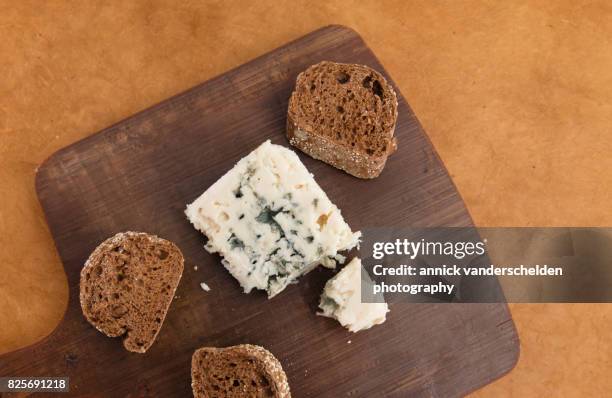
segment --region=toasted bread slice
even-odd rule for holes
[[[173,298],[183,271],[183,255],[176,245],[168,241],[147,233],[125,232],[109,238],[97,247],[90,256],[81,272],[80,285],[80,300],[83,313],[88,321],[100,331],[110,337],[124,336],[123,345],[129,351],[143,353],[152,345],[161,327]]]
[[[192,356],[192,385],[194,398],[219,398],[234,397],[239,398],[243,397],[272,398],[290,398],[290,390],[286,375],[279,361],[268,351],[260,346],[252,345],[240,345],[226,348],[199,348]]]
[[[355,64],[344,64],[325,61],[310,67],[298,76],[295,89],[289,101],[287,124],[287,135],[290,143],[312,157],[321,160],[360,178],[375,178],[382,172],[388,156],[395,151],[397,145],[394,136],[398,105],[395,91],[381,74],[369,67]]]

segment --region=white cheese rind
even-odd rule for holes
[[[239,282],[247,294],[252,288],[266,290],[270,298],[276,295],[299,276],[322,264],[334,266],[339,251],[349,250],[359,243],[360,232],[353,233],[342,217],[340,210],[332,203],[293,151],[266,141],[239,162],[191,204],[187,206],[186,215],[194,226],[208,237],[207,250],[212,253],[218,253],[223,257],[222,263]]]
[[[361,303],[361,296],[362,282],[372,286],[372,281],[369,277],[366,272],[362,272],[361,262],[359,258],[354,258],[336,275],[327,282],[321,297],[319,308],[322,310],[321,315],[336,319],[351,332],[356,332],[367,329],[375,325],[383,323],[386,319],[386,313],[389,311],[387,303],[383,302],[369,303]]]

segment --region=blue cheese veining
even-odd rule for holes
[[[266,141],[239,162],[198,198],[186,207],[186,215],[193,225],[208,237],[207,250],[212,253],[218,253],[223,257],[222,263],[248,293],[254,288],[266,290],[270,298],[276,295],[297,278],[321,264],[333,267],[338,259],[342,263],[343,257],[337,252],[351,249],[358,244],[360,232],[353,233],[343,218],[340,211],[329,199],[293,151]]]

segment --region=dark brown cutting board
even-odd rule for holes
[[[357,33],[342,26],[329,26],[273,51],[57,152],[40,167],[36,179],[37,191],[68,278],[70,297],[65,317],[53,334],[38,344],[0,357],[0,376],[70,376],[71,396],[125,396],[190,397],[190,358],[195,349],[202,346],[227,346],[242,343],[259,344],[269,349],[283,362],[294,397],[402,397],[413,396],[446,397],[463,395],[507,373],[515,364],[519,355],[518,338],[506,304],[392,304],[386,324],[352,335],[335,321],[315,315],[321,289],[333,271],[318,268],[269,302],[262,292],[243,294],[236,281],[224,270],[218,258],[203,250],[203,236],[185,220],[183,209],[245,155],[266,139],[288,147],[284,134],[288,99],[299,71],[322,60],[367,64],[388,75]],[[78,299],[79,272],[90,252],[104,239],[123,230],[147,231],[176,242],[185,254],[186,266],[178,291],[156,342],[145,355],[127,353],[119,340],[105,337],[84,321]],[[357,179],[301,154],[302,160],[354,229],[376,226],[469,226],[472,222],[459,194],[406,101],[399,94],[398,151],[391,156],[381,177],[369,181]],[[204,280],[213,290],[205,293],[199,285]]]

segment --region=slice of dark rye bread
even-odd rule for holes
[[[192,357],[192,390],[195,398],[253,397],[262,398],[266,397],[283,398],[291,398],[290,390],[286,375],[279,361],[268,351],[260,346],[244,344],[225,348],[214,348],[204,347],[195,351]]]
[[[80,301],[83,313],[88,321],[100,331],[110,337],[124,336],[123,345],[129,351],[143,353],[152,345],[163,323],[181,277],[184,265],[183,255],[176,245],[166,240],[150,234],[134,232],[122,232],[104,241],[93,251],[81,272],[80,281]]]
[[[375,178],[382,172],[388,156],[395,151],[397,145],[394,135],[398,106],[396,94],[391,86],[381,74],[369,67],[355,64],[344,64],[324,61],[310,67],[298,75],[295,89],[289,101],[287,123],[287,135],[290,143],[312,157],[321,160],[360,178]]]

